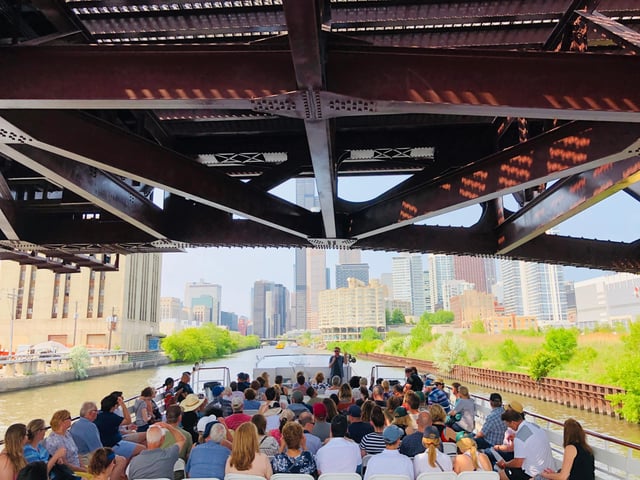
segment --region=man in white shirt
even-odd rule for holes
[[[497,464],[501,480],[525,480],[535,477],[540,474],[546,469],[556,470],[555,462],[552,456],[550,445],[545,431],[533,423],[525,421],[520,413],[514,410],[508,409],[501,416],[507,427],[516,430],[514,441],[514,458],[509,461],[499,460]]]
[[[318,474],[331,473],[355,473],[358,467],[361,463],[360,447],[352,440],[345,438],[347,432],[348,424],[346,417],[342,415],[337,415],[332,419],[331,426],[331,434],[329,439],[325,445],[319,449],[316,455],[316,462]]]
[[[412,459],[400,453],[398,449],[404,432],[397,425],[390,425],[385,428],[383,432],[383,438],[386,445],[385,450],[371,457],[368,462],[363,480],[367,480],[373,475],[382,474],[405,475],[410,480],[414,480],[414,471]]]

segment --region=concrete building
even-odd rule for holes
[[[272,338],[286,333],[287,322],[289,311],[289,291],[285,286],[269,281],[260,280],[255,282],[253,287],[252,314],[253,334],[257,335],[261,338]]]
[[[173,297],[161,297],[160,302],[160,332],[165,335],[170,335],[178,332],[188,326],[189,313],[184,307],[182,302],[179,298]]]
[[[221,311],[221,326],[225,327],[231,331],[238,331],[238,315],[233,312],[229,312]]]
[[[220,317],[222,289],[221,285],[205,282],[203,279],[198,282],[189,282],[185,287],[185,299],[184,303],[190,312],[190,320],[196,321],[197,326],[203,323],[212,323],[216,325],[220,325]]]
[[[326,251],[321,249],[314,249],[308,248],[306,252],[306,322],[304,328],[305,330],[318,328],[318,319],[319,309],[318,305],[319,297],[319,293],[329,288],[326,264]]]
[[[444,282],[455,279],[453,257],[449,255],[437,254],[428,254],[429,272],[429,279],[431,306],[432,313],[443,309],[444,305],[442,289]]]
[[[448,280],[443,283],[442,290],[443,310],[451,311],[451,306],[450,302],[451,298],[457,296],[462,295],[466,290],[475,290],[475,285],[471,283],[467,282],[463,280]]]
[[[411,304],[411,314],[419,317],[425,310],[424,287],[422,260],[421,254],[402,254],[404,255],[392,257],[393,300],[409,301]]]
[[[454,276],[456,280],[462,280],[475,285],[475,290],[486,293],[489,292],[490,285],[487,281],[487,277],[485,268],[486,264],[486,259],[480,257],[464,256],[453,256],[454,272]]]
[[[465,329],[469,329],[474,321],[480,320],[484,323],[496,315],[495,308],[495,296],[484,292],[479,292],[475,290],[466,290],[461,295],[455,296],[450,299],[450,309],[454,314],[454,326]]]
[[[601,325],[605,325],[613,327],[618,324],[626,324],[640,319],[640,276],[627,273],[619,273],[611,275],[599,277],[579,282],[574,284],[577,313],[577,319],[576,326],[581,329],[592,328]]]
[[[369,283],[369,265],[360,263],[361,264],[339,264],[335,266],[336,288],[348,288],[348,278],[355,278],[363,282],[365,285]]]
[[[503,315],[496,315],[484,322],[486,332],[490,334],[497,334],[514,330],[538,330],[539,326],[536,317],[532,316]]]
[[[364,328],[372,327],[382,334],[386,331],[384,288],[377,280],[372,280],[368,286],[356,279],[350,279],[348,288],[344,288],[333,290],[326,290],[319,293],[319,322],[324,341],[341,340],[356,340],[360,338],[360,334]]]
[[[116,348],[128,351],[145,351],[158,348],[160,313],[160,277],[162,265],[161,254],[135,254],[126,256],[120,255],[118,271],[98,271],[83,267],[78,274],[61,274],[11,261],[0,261],[0,348],[7,351],[12,345],[14,352],[19,345],[28,345],[53,340],[69,346],[80,345],[96,348]]]

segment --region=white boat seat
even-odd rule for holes
[[[326,473],[319,476],[318,480],[361,480],[362,478],[359,473]]]
[[[499,480],[499,474],[494,471],[466,471],[464,472],[460,472],[457,477],[458,480]]]
[[[424,472],[419,475],[415,480],[457,480],[457,475],[454,471],[445,472],[439,471],[441,472]]]
[[[297,473],[276,473],[271,476],[271,480],[315,480],[313,476],[309,474]]]

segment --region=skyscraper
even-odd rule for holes
[[[319,293],[327,289],[326,251],[321,249],[312,249],[306,249],[306,291],[307,295],[306,300],[306,320],[305,329],[313,329],[318,328],[318,303]]]
[[[539,326],[552,325],[567,325],[566,308],[566,293],[564,286],[563,270],[561,266],[510,260],[501,260],[500,265],[502,276],[505,313],[510,314],[535,316]]]
[[[407,301],[411,303],[412,314],[419,317],[425,310],[424,286],[422,262],[422,256],[419,254],[403,254],[405,255],[393,257],[392,264],[393,298],[397,300]]]
[[[287,319],[289,308],[289,290],[281,284],[277,284],[273,282],[260,280],[255,282],[252,291],[253,295],[252,304],[252,312],[253,334],[257,335],[262,338],[272,338],[286,333]]]
[[[444,305],[443,296],[443,288],[444,282],[455,279],[453,260],[452,256],[440,254],[428,254],[429,270],[429,279],[431,295],[430,294],[432,312],[442,310]]]
[[[361,281],[366,285],[369,283],[369,265],[360,263],[358,264],[342,264],[336,265],[335,275],[336,277],[336,288],[348,288],[348,278],[355,278]]]
[[[217,284],[208,283],[201,279],[199,282],[190,282],[185,287],[185,300],[184,304],[190,311],[190,319],[194,321],[194,310],[200,312],[198,316],[204,323],[212,323],[216,325],[220,325],[220,319],[222,287]]]
[[[474,284],[477,291],[488,293],[491,284],[488,284],[485,268],[486,263],[484,258],[468,256],[453,256],[454,270],[454,275],[456,280],[462,280]]]
[[[295,249],[295,266],[294,279],[295,289],[294,302],[290,324],[291,328],[296,329],[307,329],[307,317],[309,310],[308,303],[310,296],[308,278],[308,258],[307,251],[310,249]],[[319,208],[319,200],[315,193],[315,183],[313,179],[296,179],[296,204],[309,210],[313,210]],[[315,279],[317,275],[314,271],[311,275]],[[311,310],[317,312],[317,302],[316,308]],[[318,264],[321,260],[316,258]]]

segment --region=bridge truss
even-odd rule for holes
[[[550,228],[622,190],[640,201],[640,4],[634,0],[463,0],[227,0],[209,1],[173,0],[33,0],[25,2],[0,2],[0,255],[61,259],[68,264],[82,254],[173,251],[192,246],[262,246],[344,248],[505,256],[526,260],[635,272],[640,268],[640,242],[613,242],[548,234]],[[350,176],[401,175],[408,179],[367,202],[349,202],[338,192],[338,179]],[[320,211],[305,209],[268,192],[294,178],[315,179]],[[482,206],[481,219],[471,227],[427,226],[422,221],[472,205]],[[518,208],[512,211],[502,205],[506,196],[516,197]],[[158,188],[165,194],[161,207],[151,199]],[[630,228],[638,230],[637,214],[630,213]]]

